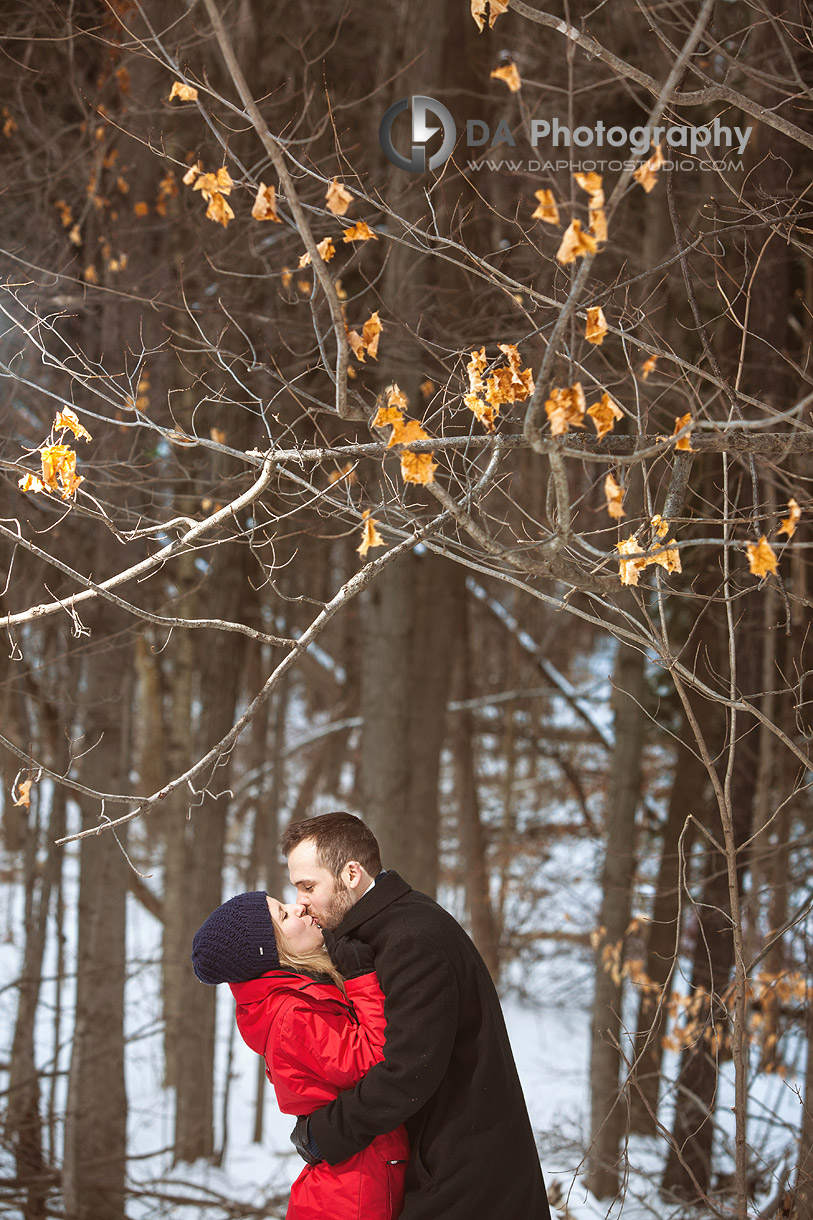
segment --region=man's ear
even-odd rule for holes
[[[350,891],[355,891],[363,881],[365,877],[365,871],[358,861],[350,860],[345,865],[341,874],[341,879]]]

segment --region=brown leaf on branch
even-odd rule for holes
[[[361,363],[365,363],[365,354],[369,354],[372,358],[377,358],[377,353],[379,337],[383,327],[377,311],[365,321],[361,335],[356,330],[346,329],[347,337],[354,355]]]
[[[795,499],[791,498],[788,503],[789,514],[787,518],[783,519],[779,527],[778,533],[785,533],[789,539],[794,535],[797,525],[801,517],[801,509]]]
[[[13,801],[14,806],[21,806],[26,808],[30,808],[30,791],[32,784],[32,780],[27,779],[17,784],[16,794]]]
[[[471,14],[477,25],[479,32],[483,32],[485,21],[487,0],[471,0]],[[489,29],[493,27],[498,17],[508,10],[508,0],[490,0],[488,18]]]
[[[377,358],[377,353],[379,338],[383,328],[376,310],[364,324],[362,334],[362,340],[367,350],[367,354],[373,358]]]
[[[682,416],[675,419],[675,425],[672,436],[674,436],[692,422],[692,416],[690,412]],[[675,450],[693,452],[690,442],[691,434],[691,428],[690,430],[675,443]]]
[[[387,545],[376,528],[378,523],[374,521],[370,515],[369,511],[365,511],[364,515],[362,541],[360,545],[357,549],[357,553],[362,557],[365,557],[369,549]]]
[[[757,544],[747,544],[746,550],[748,556],[750,573],[764,579],[770,573],[777,574],[778,560],[775,553],[763,534]]]
[[[347,243],[361,241],[377,240],[377,236],[364,221],[359,221],[354,225],[344,230],[342,242]]]
[[[604,210],[605,198],[602,181],[602,176],[594,172],[587,173],[574,173],[574,178],[579,186],[589,195],[589,209],[590,233],[596,242],[606,242],[608,235],[606,216]]]
[[[560,222],[559,212],[551,189],[542,189],[534,192],[535,197],[538,201],[538,205],[532,215],[532,219],[538,219],[546,223],[558,226]]]
[[[656,175],[658,170],[664,163],[663,155],[659,143],[649,159],[635,170],[633,174],[634,179],[640,184],[647,193],[651,192],[657,181]]]
[[[231,220],[234,219],[235,213],[227,201],[222,194],[216,192],[212,195],[205,214],[207,218],[226,227]]]
[[[614,519],[619,519],[626,515],[623,506],[623,489],[618,483],[612,473],[608,473],[604,482],[604,491],[606,503],[606,509],[610,517]]]
[[[577,220],[573,220],[566,231],[556,255],[557,260],[564,265],[571,263],[578,257],[597,252],[597,243],[595,238],[582,230],[581,223]]]
[[[605,391],[599,401],[593,404],[588,408],[587,413],[591,418],[596,428],[598,440],[602,440],[609,432],[613,431],[615,422],[623,418],[623,412]]]
[[[54,424],[54,428],[59,429],[65,428],[70,430],[76,438],[84,438],[87,442],[92,439],[91,435],[81,423],[75,413],[70,408],[66,407],[56,413]]]
[[[387,448],[430,438],[417,421],[404,419],[403,410],[408,402],[396,383],[387,390],[387,406],[379,409],[373,420],[373,426],[378,427],[392,426],[393,431],[387,443]],[[426,484],[434,481],[434,472],[437,466],[431,453],[420,453],[402,452],[400,456],[402,476],[407,483]]]
[[[586,401],[581,383],[577,382],[569,388],[553,388],[550,395],[545,404],[545,410],[550,422],[552,436],[561,435],[567,432],[570,427],[584,427],[584,417],[586,410]]]
[[[59,491],[64,500],[74,496],[80,484],[85,480],[76,474],[76,453],[68,446],[61,443],[43,447],[40,451],[43,483],[52,491]]]
[[[641,374],[642,380],[646,381],[650,375],[654,370],[658,360],[658,355],[651,355],[644,363],[642,367]]]
[[[521,79],[516,64],[512,62],[491,71],[490,77],[501,80],[506,84],[511,92],[518,92],[521,88]]]
[[[682,568],[679,550],[670,544],[676,540],[670,539],[668,544],[669,549],[664,550],[655,555],[648,557],[646,565],[653,564],[663,567],[669,573],[682,573]],[[663,545],[663,541],[669,532],[669,522],[664,520],[660,515],[656,514],[652,517],[651,524],[653,538],[651,546]]]
[[[30,491],[36,493],[43,493],[47,490],[39,478],[30,472],[22,476],[18,481],[18,485],[22,491],[26,492]]]
[[[327,237],[317,244],[317,249],[323,262],[328,262],[334,257],[336,252],[332,237]],[[298,266],[301,268],[311,264],[311,255],[306,251],[300,258]]]
[[[329,211],[335,215],[342,216],[346,213],[350,205],[353,201],[353,196],[346,188],[335,179],[333,179],[326,194],[326,206]]]
[[[270,221],[278,223],[283,223],[276,210],[276,189],[273,185],[268,186],[260,182],[251,213],[252,218],[258,221]]]
[[[197,89],[183,82],[176,80],[173,84],[168,100],[171,101],[177,99],[184,101],[195,101],[198,97],[198,93]]]
[[[592,344],[597,345],[601,345],[608,329],[606,319],[602,307],[591,307],[588,310],[585,334],[585,339]]]
[[[616,544],[616,548],[619,553],[619,573],[622,585],[637,586],[640,574],[646,566],[646,561],[642,549],[633,535]]]

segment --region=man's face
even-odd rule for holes
[[[316,846],[313,840],[304,840],[293,848],[288,858],[289,878],[297,893],[297,902],[311,914],[322,928],[335,929],[357,900],[352,891],[319,863]]]

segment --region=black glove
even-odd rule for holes
[[[375,956],[370,946],[364,942],[347,936],[337,939],[331,930],[323,929],[324,943],[334,964],[345,979],[357,978],[375,971]]]
[[[307,1164],[316,1165],[324,1159],[310,1131],[309,1115],[299,1117],[290,1137],[295,1149]]]

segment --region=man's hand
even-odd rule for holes
[[[324,943],[334,964],[345,979],[357,978],[375,971],[375,961],[374,954],[370,946],[359,940],[346,936],[337,939],[331,930],[323,929]]]
[[[310,1131],[309,1116],[300,1116],[297,1121],[290,1138],[296,1150],[306,1163],[313,1165],[319,1164],[324,1159]]]

